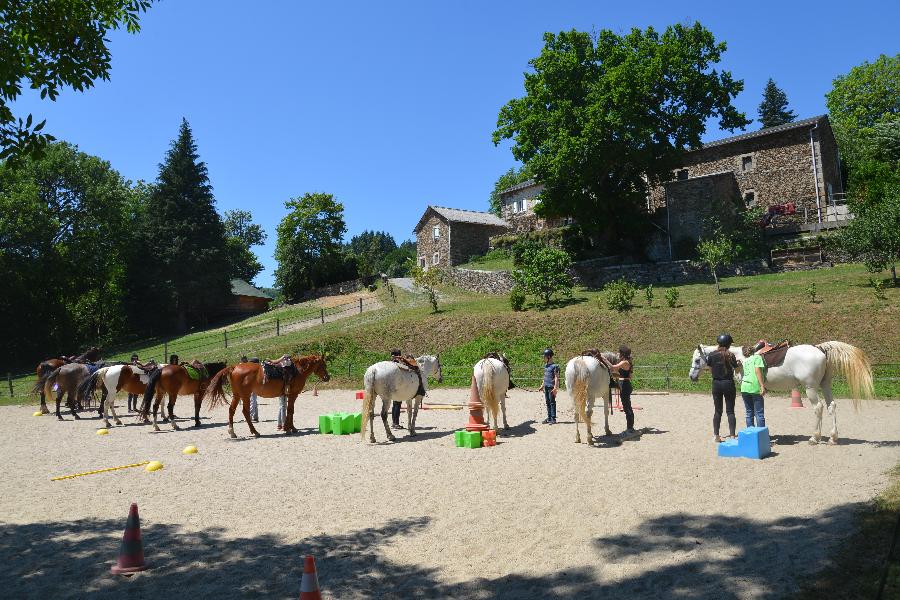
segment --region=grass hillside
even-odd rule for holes
[[[283,353],[327,348],[333,355],[331,387],[358,387],[366,365],[385,358],[394,345],[412,354],[439,353],[445,366],[445,385],[467,386],[472,364],[488,350],[505,351],[516,367],[513,376],[522,385],[537,386],[542,348],[552,345],[561,361],[589,347],[613,349],[624,343],[634,349],[636,388],[707,390],[708,380],[692,385],[686,377],[692,350],[699,343],[713,343],[718,332],[729,331],[738,343],[749,344],[760,338],[808,343],[841,340],[863,348],[875,363],[900,363],[900,289],[886,287],[886,300],[877,299],[869,282],[870,275],[860,265],[842,265],[829,269],[722,279],[723,294],[717,296],[712,283],[679,286],[679,307],[665,307],[664,288],[656,288],[654,306],[647,306],[643,294],[639,293],[631,310],[621,313],[610,311],[602,304],[603,292],[579,289],[564,305],[547,310],[511,311],[506,296],[486,296],[446,287],[438,314],[433,314],[420,296],[397,290],[395,303],[384,288],[377,292],[385,308],[275,337],[269,314],[228,328],[255,333],[229,339],[229,348],[223,348],[220,330],[195,334],[191,339],[206,344],[189,354],[179,349],[182,359],[199,358],[235,361],[243,354],[274,357]],[[876,383],[878,397],[900,398],[900,365],[876,367],[876,377],[896,379]],[[284,315],[315,315],[320,309],[314,304],[281,308]],[[163,354],[157,343],[132,348],[142,356]],[[820,302],[811,303],[805,288],[815,282]],[[28,380],[16,381],[16,401],[29,401],[21,396]],[[0,401],[10,402],[5,389]],[[847,393],[838,386],[838,394]]]

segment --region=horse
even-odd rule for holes
[[[156,431],[160,430],[157,424],[157,415],[163,394],[168,395],[168,418],[174,430],[178,430],[173,411],[178,395],[193,394],[195,407],[194,427],[201,427],[199,416],[203,395],[213,375],[224,369],[227,365],[223,362],[203,363],[204,371],[200,371],[197,379],[192,378],[183,364],[175,365],[166,365],[152,373],[147,384],[144,394],[142,407],[139,412],[142,417],[148,417],[153,396],[156,395],[156,401],[153,405],[153,426]],[[166,415],[163,410],[163,418],[165,421]]]
[[[242,412],[253,436],[260,437],[250,417],[249,406],[251,392],[260,397],[273,398],[283,396],[284,390],[283,379],[270,379],[264,382],[264,370],[261,363],[247,362],[224,368],[217,373],[208,384],[204,396],[209,402],[208,406],[210,410],[227,401],[223,387],[227,378],[230,383],[233,395],[229,408],[229,417],[228,432],[231,438],[236,438],[233,425],[234,415],[238,402],[242,402]],[[285,435],[297,432],[293,424],[294,403],[297,397],[303,390],[308,377],[313,374],[326,383],[330,379],[324,355],[312,354],[298,358],[290,357],[298,372],[293,378],[287,391],[288,404],[284,427]]]
[[[565,376],[567,391],[574,404],[576,432],[575,443],[581,443],[579,427],[579,419],[585,422],[587,430],[587,445],[594,445],[591,427],[591,418],[596,397],[600,395],[604,404],[605,435],[612,435],[609,425],[610,375],[609,369],[599,360],[591,356],[579,356],[570,360],[566,365]]]
[[[81,397],[78,393],[79,386],[91,376],[92,370],[88,365],[74,362],[65,364],[51,372],[44,380],[44,396],[51,396],[55,384],[57,386],[56,407],[56,415],[59,420],[64,420],[60,413],[60,406],[63,395],[67,395],[67,404],[70,408],[72,415],[75,419],[81,419],[75,408],[82,404]]]
[[[509,374],[505,365],[502,361],[495,358],[484,358],[475,364],[473,372],[479,396],[484,406],[486,424],[490,427],[491,415],[493,415],[494,430],[499,429],[498,412],[502,412],[504,430],[508,430],[509,426],[507,421],[505,401],[507,392],[509,388]]]
[[[103,382],[103,392],[105,399],[101,404],[101,413],[106,427],[110,427],[109,418],[109,412],[112,411],[116,425],[123,425],[115,410],[115,401],[117,392],[124,391],[130,394],[142,395],[145,391],[150,375],[136,366],[128,364],[118,364],[102,367],[85,379],[78,387],[78,397],[83,400],[94,394],[98,382]]]
[[[409,436],[416,436],[415,425],[417,415],[423,396],[418,394],[420,380],[418,374],[410,370],[403,370],[395,361],[381,361],[370,366],[366,371],[364,377],[364,398],[361,431],[361,439],[365,442],[367,427],[370,434],[369,439],[370,443],[375,443],[374,428],[374,405],[376,397],[380,396],[383,403],[381,416],[389,441],[395,441],[395,437],[389,428],[387,422],[388,406],[391,401],[406,401]],[[415,359],[421,372],[423,386],[427,385],[427,381],[430,376],[437,374],[438,383],[442,382],[442,370],[439,356],[424,355]]]
[[[44,391],[46,378],[54,371],[58,368],[70,362],[94,362],[100,359],[102,352],[100,348],[92,347],[72,361],[61,358],[52,358],[44,360],[37,366],[36,371],[37,380],[31,392],[40,395],[40,409],[43,414],[49,414],[49,410],[46,404],[46,396]]]
[[[821,439],[823,408],[817,392],[821,390],[829,414],[833,418],[828,444],[833,445],[838,443],[838,433],[836,417],[836,404],[833,398],[832,380],[835,375],[841,374],[847,379],[851,393],[851,401],[855,411],[859,410],[860,398],[871,399],[874,395],[871,366],[863,350],[846,343],[837,341],[828,341],[817,345],[804,345],[790,346],[781,365],[769,368],[766,373],[766,389],[777,391],[788,391],[801,387],[805,388],[806,395],[814,408],[816,423],[813,435],[809,440],[810,444],[818,444]],[[698,345],[694,351],[689,376],[696,383],[702,370],[707,367],[707,355],[718,347]],[[739,362],[745,358],[742,348],[731,347],[731,351]]]

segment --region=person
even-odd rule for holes
[[[623,435],[628,436],[635,434],[634,425],[634,412],[631,403],[631,395],[633,390],[631,378],[633,370],[632,353],[629,347],[622,345],[619,348],[619,362],[615,364],[611,365],[613,371],[618,374],[618,383],[620,394],[620,401],[626,416],[626,429]]]
[[[763,358],[759,352],[769,346],[765,340],[761,340],[755,345],[753,353],[743,361],[743,375],[741,385],[741,393],[745,408],[747,427],[753,427],[755,422],[756,427],[765,427],[764,405],[766,368]]]
[[[250,401],[250,411],[251,419],[255,422],[259,422],[258,413],[258,400],[256,392],[251,392]],[[240,359],[240,363],[249,363],[247,355],[242,355]]]
[[[128,412],[137,411],[138,395],[129,393],[127,396],[127,408]],[[142,368],[142,365],[140,364],[138,355],[139,354],[135,353],[131,355],[130,362],[133,365],[138,366]]]
[[[398,430],[404,428],[400,423],[400,414],[402,410],[402,402],[394,399],[392,402],[391,414],[392,420],[392,429]],[[397,348],[391,349],[391,361],[413,368],[408,361],[403,358],[403,354],[401,350]],[[417,362],[414,369],[418,369]],[[415,363],[414,359],[412,362]]]
[[[720,435],[720,426],[723,408],[723,400],[727,418],[730,438],[736,438],[736,418],[734,413],[736,394],[734,375],[737,364],[735,355],[728,350],[734,341],[729,333],[721,333],[717,339],[718,348],[709,354],[706,359],[712,375],[712,393],[714,405],[713,428],[716,443],[724,441]]]
[[[557,406],[556,399],[559,387],[560,367],[553,360],[554,354],[552,349],[548,347],[543,351],[544,369],[543,383],[536,391],[543,391],[544,395],[547,412],[547,418],[541,423],[546,424],[556,424],[556,410]]]

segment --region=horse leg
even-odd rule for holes
[[[381,416],[383,423],[387,436],[390,441],[396,441],[395,437],[388,425],[387,418],[388,407],[390,400],[382,397],[383,404],[383,408],[381,414]]]
[[[603,403],[604,421],[604,431],[606,436],[612,436],[612,433],[609,427],[609,421],[608,423],[610,413],[609,406],[609,401],[610,393],[608,390],[606,396],[602,398]]]
[[[80,420],[80,416],[77,411],[76,408],[77,395],[73,393],[72,389],[70,388],[67,393],[68,398],[67,403],[70,408],[73,418]]]
[[[417,418],[418,411],[422,404],[423,397],[419,396],[413,400],[413,405],[411,422],[410,427],[410,436],[416,436],[415,429]]]
[[[506,430],[510,429],[507,421],[506,408],[506,395],[504,394],[500,399],[500,406],[502,414],[503,424],[503,429]]]
[[[98,408],[98,416],[103,418],[105,404],[108,398],[108,390],[104,384],[101,393],[101,397],[100,404]]]
[[[123,425],[117,414],[115,410],[115,405],[114,398],[111,402],[108,398],[104,403],[104,411],[107,411],[106,406],[111,411],[116,424],[117,425]],[[109,428],[108,421],[108,417],[106,425]]]
[[[199,428],[201,425],[199,417],[202,401],[202,393],[199,391],[194,394],[195,413],[194,422],[195,420],[194,427]]]
[[[49,414],[50,412],[48,407],[46,403],[46,396],[44,391],[42,387],[40,394],[40,409],[43,414]]]
[[[418,397],[414,397],[406,402],[407,414],[407,421],[409,436],[413,437],[416,435],[414,427],[415,423],[414,421],[413,414],[414,406],[416,406],[418,401]]]
[[[368,414],[363,414],[363,419],[366,419],[368,424],[369,438],[369,443],[375,443],[376,439],[374,435],[374,402],[377,398],[377,395],[373,400],[371,408]],[[383,409],[382,414],[382,418],[386,417]]]
[[[250,415],[250,409],[249,394],[246,398],[242,399],[242,413],[249,427],[251,434],[256,437],[260,437],[259,432],[254,427],[252,419]],[[288,407],[285,428],[284,426],[285,434],[296,431],[293,427],[292,422],[293,406],[296,396],[290,396],[288,402]]]
[[[157,423],[157,415],[161,402],[161,396],[157,395],[158,396],[154,399],[153,410],[153,417],[152,421],[154,430],[157,431],[161,431]]]
[[[838,431],[836,417],[836,411],[837,405],[834,399],[830,379],[822,382],[821,387],[829,415],[832,417],[832,428],[829,437],[829,445],[836,445],[838,442]]]
[[[813,387],[808,386],[806,389],[807,398],[812,404],[814,411],[816,422],[813,435],[809,440],[809,443],[814,445],[819,443],[821,439],[821,429],[823,408],[824,408],[822,403],[818,397],[817,390]]]
[[[580,435],[579,426],[580,419],[579,412],[579,408],[576,403],[574,414],[574,418],[575,426],[576,430],[575,443],[581,443],[581,439]]]
[[[60,411],[60,407],[62,399],[64,392],[61,388],[57,391],[56,406],[56,415],[59,420],[64,420],[61,415]]]
[[[173,430],[179,430],[179,427],[177,425],[174,414],[174,406],[177,399],[177,393],[169,393],[169,401],[167,407],[168,411],[169,419],[171,423]]]
[[[589,396],[587,401],[586,414],[587,443],[590,447],[594,445],[594,441],[592,433],[592,419],[594,400],[593,398]]]
[[[229,406],[229,414],[228,433],[231,438],[237,438],[237,437],[234,431],[233,421],[235,412],[238,404],[240,402],[240,398],[237,393],[234,393],[231,402]]]

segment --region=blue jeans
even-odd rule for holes
[[[754,427],[754,416],[756,427],[765,427],[764,402],[763,395],[740,392],[745,405],[746,421],[746,427]]]
[[[279,399],[278,419],[277,423],[279,427],[283,426],[286,419],[287,401],[286,396],[282,395]]]
[[[555,396],[551,393],[552,391],[552,387],[545,386],[544,390],[548,419],[551,421],[556,421],[556,409],[557,405]]]
[[[255,421],[258,420],[258,399],[256,393],[251,393],[250,400],[250,413],[251,419]]]

